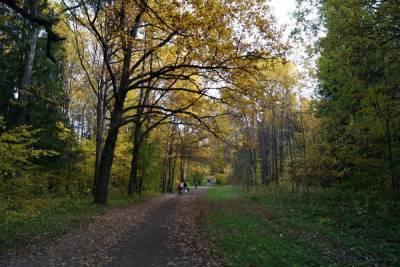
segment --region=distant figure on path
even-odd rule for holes
[[[184,183],[181,181],[178,185],[178,190],[179,194],[182,194],[184,189]]]

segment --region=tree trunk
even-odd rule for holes
[[[128,90],[130,82],[130,70],[133,47],[132,41],[123,46],[123,61],[121,71],[120,83],[117,89],[114,83],[115,101],[113,111],[111,115],[110,126],[104,145],[97,174],[99,174],[94,179],[96,184],[94,194],[94,203],[106,204],[107,202],[109,180],[114,154],[117,139],[120,125],[122,118],[125,100]],[[136,37],[141,21],[139,16],[130,32],[132,39]],[[120,24],[124,25],[126,21],[124,2],[120,11]],[[144,6],[143,6],[139,14],[143,14]],[[106,55],[104,59],[108,61],[108,56]],[[106,54],[107,50],[104,50],[104,54]]]
[[[260,133],[259,131],[260,139],[260,147],[261,167],[261,178],[262,184],[266,185],[267,184],[269,183],[270,167],[269,160],[270,153],[269,146],[269,138],[268,125],[267,127],[263,121],[260,126]]]
[[[140,150],[140,146],[141,142],[140,141],[141,137],[140,126],[136,125],[134,130],[133,147],[131,165],[130,175],[128,185],[128,195],[131,196],[135,193],[139,193],[139,186],[138,167],[138,163]]]
[[[119,130],[119,123],[121,119],[122,115],[123,107],[123,101],[115,104],[111,117],[111,123],[110,128],[107,135],[101,155],[101,159],[100,161],[98,175],[95,179],[96,185],[95,183],[94,198],[94,203],[105,204],[107,203],[108,192],[109,178],[113,161],[115,148]],[[125,99],[125,97],[122,98]]]
[[[177,151],[177,147],[175,150],[175,157],[174,154],[173,147],[173,143],[171,143],[171,159],[172,161],[170,170],[169,175],[169,185],[168,192],[172,193],[173,191],[173,187],[175,175],[176,161]]]
[[[272,160],[273,166],[273,180],[276,181],[278,180],[278,166],[277,149],[277,141],[276,128],[275,123],[272,127],[272,135],[273,153],[273,162]]]
[[[185,145],[183,140],[181,137],[181,144],[180,167],[180,180],[182,183],[185,179],[185,172],[184,168],[185,164]]]
[[[287,114],[287,133],[288,145],[290,160],[290,164],[291,168],[295,167],[293,166],[294,160],[292,142],[292,131],[290,115],[290,107]],[[296,181],[295,177],[292,175],[291,179],[292,189],[293,193],[295,191],[295,187]]]
[[[27,114],[26,107],[27,103],[26,95],[26,91],[31,84],[32,80],[32,76],[34,60],[36,52],[36,49],[39,31],[38,26],[32,22],[31,26],[31,30],[27,46],[27,50],[25,59],[25,63],[22,76],[20,87],[18,91],[18,100],[15,117],[15,124],[18,126],[27,123]],[[30,0],[29,3],[31,12],[33,16],[37,16],[38,10],[38,0]]]
[[[97,113],[96,120],[96,129],[97,127],[96,136],[96,145],[95,166],[94,179],[92,187],[92,193],[96,190],[95,188],[97,183],[96,178],[99,174],[102,150],[103,142],[104,127],[105,115],[105,86],[101,82],[99,89],[99,93],[97,101],[96,112]]]
[[[290,121],[291,121],[290,115],[290,111],[289,109],[287,116],[287,128],[288,132],[287,134],[288,142],[289,154],[291,163],[293,163],[294,159],[293,154],[292,141],[292,129]]]
[[[138,167],[140,154],[140,150],[142,143],[145,138],[146,133],[142,133],[142,129],[144,122],[149,119],[144,116],[143,117],[144,109],[145,108],[141,107],[137,109],[135,121],[133,143],[133,151],[132,155],[130,176],[128,184],[128,194],[130,197],[134,193],[141,194],[143,185],[143,173],[139,178],[138,171]],[[140,93],[138,101],[138,106],[147,105],[151,90],[151,79],[148,83],[148,88],[140,90]],[[146,61],[143,61],[142,67],[142,71],[145,72],[145,67]],[[152,62],[153,58],[151,55],[150,60],[150,69],[152,72]],[[145,34],[144,38],[147,39],[147,34]]]
[[[168,139],[166,148],[166,152],[164,155],[163,163],[163,167],[160,180],[160,185],[161,193],[165,193],[167,190],[167,180],[168,162],[169,164],[168,157],[169,148],[170,144],[169,143],[170,141]]]
[[[283,130],[283,126],[284,116],[283,109],[282,107],[281,114],[280,128],[279,149],[279,177],[282,177],[283,173],[284,165],[284,154],[283,137],[284,139]],[[283,105],[282,106],[283,108]]]
[[[187,180],[189,180],[190,174],[190,162],[188,158],[186,161],[187,162],[186,175]]]
[[[175,165],[174,149],[174,142],[175,126],[172,126],[172,127],[169,139],[169,146],[167,154],[167,166],[166,173],[168,177],[167,178],[167,191],[169,192],[173,192],[174,173]]]
[[[302,135],[302,140],[303,158],[303,165],[306,170],[306,172],[308,168],[306,162],[306,141],[305,130],[303,114],[303,101],[300,97],[300,119]],[[308,185],[306,180],[305,179],[304,175],[302,175],[302,178],[301,178],[305,192],[308,191]]]

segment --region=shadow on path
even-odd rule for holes
[[[129,207],[112,209],[104,214],[96,216],[89,222],[63,236],[44,247],[33,244],[21,250],[16,251],[0,260],[0,266],[133,266],[137,267],[146,266],[219,266],[215,258],[209,256],[208,246],[201,237],[198,225],[202,210],[202,202],[198,196],[208,189],[202,188],[197,190],[193,189],[187,194],[169,194],[154,198],[142,203],[135,204]]]

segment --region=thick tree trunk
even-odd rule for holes
[[[119,128],[119,124],[122,116],[123,106],[123,101],[115,104],[111,117],[111,123],[110,128],[107,135],[101,155],[101,158],[99,166],[98,175],[95,179],[95,188],[93,196],[94,196],[94,203],[105,204],[107,203],[108,192],[109,178],[113,161],[115,148],[118,136]]]
[[[138,167],[140,154],[140,150],[144,139],[145,139],[145,133],[142,132],[143,121],[143,117],[144,108],[139,108],[136,115],[134,128],[133,131],[133,149],[132,154],[131,165],[130,176],[128,184],[128,188],[127,192],[130,197],[133,193],[141,193],[143,181],[143,177],[139,177],[138,172]],[[138,105],[144,105],[147,103],[149,95],[149,89],[147,89],[145,93],[143,89],[141,89],[139,98]]]
[[[141,133],[140,128],[136,125],[135,129],[134,130],[133,147],[131,163],[131,167],[129,180],[128,185],[128,189],[127,191],[129,196],[132,196],[134,192],[135,193],[139,193],[140,185],[138,174],[138,164],[140,149],[140,145]]]
[[[38,26],[32,23],[31,26],[31,31],[28,42],[27,46],[27,50],[25,58],[25,63],[22,76],[20,87],[18,91],[18,98],[16,111],[15,118],[15,123],[18,127],[18,125],[27,124],[27,114],[26,105],[27,107],[26,91],[31,84],[32,80],[33,66],[36,53],[36,49],[39,32]],[[37,16],[38,10],[38,0],[30,0],[29,3],[31,9],[31,13],[35,16]]]
[[[133,141],[133,147],[131,165],[130,176],[128,184],[128,195],[131,196],[135,193],[141,194],[143,186],[143,173],[139,178],[138,172],[138,168],[140,153],[140,149],[143,141],[145,137],[145,133],[142,132],[142,128],[144,124],[144,121],[147,119],[144,115],[143,117],[144,109],[145,108],[141,107],[137,109],[135,121]],[[150,88],[151,84],[151,79],[148,83],[149,88],[145,89],[141,89],[138,102],[138,106],[145,105],[147,104],[151,92]],[[142,70],[145,73],[145,61],[143,61]],[[151,55],[150,64],[150,70],[152,70],[152,57]],[[146,40],[146,34],[145,37]]]
[[[103,84],[101,84],[99,88],[99,93],[97,101],[96,114],[97,112],[96,121],[96,145],[95,166],[94,176],[95,178],[92,187],[92,191],[93,193],[96,189],[95,188],[97,183],[96,178],[98,177],[99,173],[101,158],[103,142],[104,127],[105,115],[105,88]]]
[[[119,92],[116,96],[114,107],[113,111],[111,115],[110,125],[104,145],[101,155],[100,163],[99,165],[98,176],[94,178],[95,182],[94,199],[94,203],[105,204],[107,203],[108,190],[109,180],[114,154],[116,144],[118,136],[119,130],[120,125],[123,113],[124,103],[126,96],[126,89],[129,83],[129,75],[130,63],[132,51],[132,46],[130,45],[125,49],[121,83],[119,87]]]
[[[111,115],[110,126],[101,156],[97,177],[93,177],[95,181],[94,200],[95,203],[107,204],[107,200],[109,180],[114,154],[117,139],[123,113],[125,99],[127,94],[130,82],[131,66],[131,60],[133,48],[133,44],[129,41],[123,48],[123,61],[121,71],[120,82],[118,88],[116,84],[114,84],[115,100],[113,111]],[[144,5],[139,8],[141,9],[135,20],[135,22],[129,33],[131,38],[135,40],[141,21],[141,17],[146,6]],[[121,9],[119,13],[120,19],[120,25],[125,27],[126,20],[125,11],[125,1],[123,1]],[[104,60],[109,61],[108,55],[105,55]],[[108,54],[106,48],[104,48],[104,54]],[[145,3],[148,1],[142,1]]]

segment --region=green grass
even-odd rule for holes
[[[383,265],[398,266],[400,262],[399,256],[400,246],[400,216],[398,210],[387,203],[379,203],[378,198],[370,193],[368,197],[352,192],[335,191],[317,192],[306,195],[275,191],[263,188],[246,192],[234,187],[219,187],[209,190],[205,197],[210,207],[203,221],[203,231],[213,241],[217,254],[222,257],[228,266],[313,266]]]
[[[92,216],[104,212],[111,207],[117,207],[128,205],[146,198],[148,196],[130,198],[128,197],[111,197],[108,206],[97,205],[93,205],[90,197],[73,198],[58,196],[47,196],[49,197],[26,200],[19,204],[19,208],[10,209],[6,207],[5,202],[0,202],[0,255],[11,249],[14,249],[29,244],[33,240],[40,242],[63,235],[70,229],[78,225]]]

